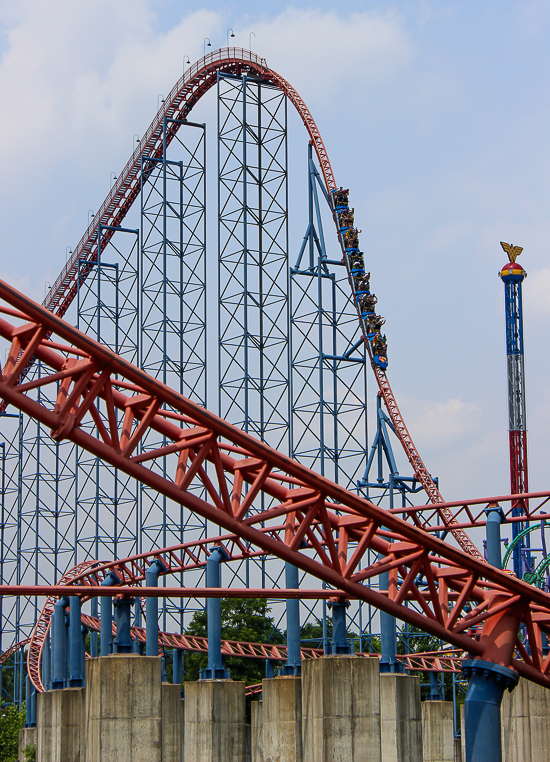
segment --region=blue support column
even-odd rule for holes
[[[207,667],[203,673],[202,679],[227,679],[229,674],[224,665],[221,653],[221,613],[220,598],[208,598],[207,604],[208,663]],[[214,547],[207,560],[206,571],[206,587],[221,587],[221,563],[228,559],[228,553],[221,547]]]
[[[468,690],[465,700],[466,762],[502,762],[500,707],[505,689],[510,691],[517,685],[519,677],[516,672],[506,667],[490,662],[477,659],[463,661],[462,670],[469,680]],[[500,534],[501,516],[502,512],[499,506],[490,506],[487,510],[487,551],[488,561],[500,569],[501,563]]]
[[[95,630],[90,633],[90,654],[91,658],[96,658],[98,655],[98,634]],[[98,598],[93,598],[91,602],[91,615],[96,618],[98,618]]]
[[[441,694],[441,689],[439,677],[439,672],[430,672],[430,690],[428,696],[428,700],[433,701],[440,701],[444,698]]]
[[[100,656],[108,656],[112,654],[112,629],[113,617],[112,598],[109,596],[101,596],[101,603],[100,639]],[[101,584],[108,587],[117,585],[121,582],[113,572],[109,572],[106,576]]]
[[[469,679],[468,689],[465,701],[466,757],[466,762],[502,762],[500,706],[505,689],[511,691],[517,684],[520,676],[514,671],[494,663],[475,659],[464,661],[462,666],[463,672]]]
[[[31,727],[31,698],[32,684],[29,676],[27,674],[25,685],[25,710],[26,708],[25,717],[25,727]]]
[[[268,659],[267,659],[265,663],[265,672],[266,678],[270,679],[275,677],[275,675],[274,662]]]
[[[346,614],[346,610],[349,605],[349,601],[329,601],[329,606],[332,610],[332,631],[331,654],[350,654],[354,652],[353,644],[347,640]]]
[[[397,648],[396,621],[394,617],[380,610],[381,645],[380,673],[401,673],[403,669],[396,656]],[[380,575],[380,590],[386,590],[389,588],[389,571]]]
[[[65,610],[68,604],[68,599],[63,597],[56,602],[52,619],[52,635],[51,684],[52,690],[61,689],[65,687],[67,676],[68,667],[67,654],[68,656],[65,617]]]
[[[300,607],[299,599],[287,599],[286,604],[287,634],[287,660],[282,670],[283,675],[301,675],[301,670],[300,615],[299,605]],[[286,561],[285,568],[285,579],[287,589],[297,589],[299,586],[299,573],[298,568]]]
[[[146,602],[146,656],[158,656],[158,639],[159,635],[158,618],[158,598],[147,597]],[[159,560],[155,560],[148,568],[145,574],[146,586],[151,587],[158,587],[158,579],[160,575],[166,573],[166,566]]]
[[[83,680],[83,685],[85,685],[85,675],[86,669],[85,671],[86,655],[86,637],[88,633],[88,629],[83,625],[81,625],[81,637],[82,641],[81,656],[81,668]]]
[[[71,596],[70,601],[69,636],[69,687],[82,687],[84,683],[84,677],[82,672],[83,650],[82,646],[81,613],[81,601],[79,596]]]
[[[497,568],[502,568],[501,541],[500,527],[505,518],[502,508],[498,505],[489,505],[485,512],[487,516],[486,529],[487,551],[487,562],[491,565]]]
[[[36,724],[36,718],[37,714],[36,713],[37,695],[36,691],[33,686],[31,691],[30,702],[31,707],[30,718],[30,726],[35,728]]]
[[[115,601],[115,610],[116,634],[114,642],[114,653],[120,654],[132,652],[131,626],[131,607],[135,600],[131,598],[120,598]]]
[[[179,685],[181,686],[182,677],[183,657],[183,651],[180,649],[173,649],[173,673],[172,680],[173,684]]]

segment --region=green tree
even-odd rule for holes
[[[283,635],[276,627],[265,599],[247,599],[222,599],[221,604],[221,617],[222,639],[266,643],[281,644],[285,642]],[[226,664],[231,672],[231,677],[236,680],[245,680],[248,685],[259,683],[265,676],[265,661],[258,659],[227,657]],[[208,661],[207,655],[202,653],[190,653],[185,660],[185,669],[188,681],[198,680],[200,669],[205,669]],[[207,620],[206,609],[194,613],[186,634],[207,637]]]
[[[25,721],[25,706],[24,703],[20,712],[17,705],[4,706],[0,715],[0,762],[17,762],[18,753],[19,731],[23,726]]]

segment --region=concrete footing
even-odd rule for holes
[[[505,692],[501,707],[502,745],[503,762],[523,762],[528,759],[534,762],[541,762],[548,759],[548,750],[550,746],[550,690],[520,678],[518,685],[511,693]]]
[[[301,677],[285,676],[262,680],[262,750],[264,762],[302,762],[302,704]]]
[[[424,701],[422,707],[423,762],[454,762],[455,758],[454,743],[454,716],[453,703],[449,701]]]
[[[84,736],[83,721],[85,688],[68,688],[61,690],[56,690],[37,694],[37,762],[83,762]]]
[[[253,701],[251,704],[251,762],[264,762],[263,753],[263,729],[262,725],[263,715],[263,702],[261,701]]]
[[[86,664],[86,700],[85,704],[86,750],[83,762],[102,762],[107,759],[111,762],[161,762],[162,740],[161,657],[146,657],[128,654],[122,654],[88,660]]]
[[[303,762],[381,762],[380,727],[380,684],[378,659],[363,658],[352,656],[328,656],[321,659],[302,661],[302,704]]]
[[[185,748],[185,762],[244,762],[246,750],[245,704],[245,683],[228,680],[204,680],[186,684],[185,693],[185,713],[184,726]]]
[[[37,743],[37,727],[27,727],[19,730],[18,762],[25,762],[25,758],[24,751],[27,746],[32,746],[36,747]]]
[[[183,754],[184,702],[181,696],[181,686],[178,684],[163,683],[161,687],[162,744],[162,751],[161,756],[162,762],[183,762]]]
[[[385,673],[380,675],[381,754],[382,762],[423,762],[421,694],[420,678],[402,674]]]

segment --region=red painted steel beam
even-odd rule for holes
[[[191,598],[195,599],[220,598],[261,598],[277,600],[292,598],[317,600],[337,598],[349,598],[349,594],[342,590],[326,589],[313,589],[299,588],[295,589],[237,588],[196,588],[174,587],[145,587],[70,585],[0,585],[0,597],[26,596],[43,597],[80,596],[84,598],[101,597],[120,597]]]
[[[542,654],[540,632],[550,632],[550,596],[480,561],[308,469],[186,399],[0,281],[0,298],[23,317],[24,325],[0,319],[0,333],[11,345],[0,381],[0,396],[50,429],[55,440],[68,439],[98,457],[258,549],[289,562],[352,598],[362,600],[476,656],[500,659],[528,678],[550,687],[550,659]],[[30,352],[42,361],[41,380],[20,384],[18,364]],[[242,484],[259,485],[269,508],[245,515],[246,499]],[[165,446],[139,455],[138,444],[150,431],[166,438],[169,455]],[[390,573],[389,596],[367,585],[385,571]],[[32,397],[38,384],[50,387],[57,401],[52,406],[42,394],[39,401]],[[474,624],[483,627],[480,641],[468,634]],[[167,468],[163,474],[155,468],[155,458],[163,458]],[[519,641],[519,624],[526,625],[526,641]],[[190,491],[190,486],[202,489],[204,498]],[[364,565],[367,550],[376,561]],[[411,598],[417,607],[403,605]],[[92,434],[94,423],[99,436]]]

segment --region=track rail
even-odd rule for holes
[[[45,308],[63,317],[74,299],[79,285],[86,277],[98,256],[98,230],[100,225],[109,227],[104,230],[101,239],[105,247],[114,234],[113,227],[120,226],[148,178],[149,169],[143,167],[142,157],[158,158],[162,155],[164,119],[172,120],[166,134],[166,143],[169,144],[198,101],[217,81],[218,72],[249,73],[272,83],[285,93],[300,115],[316,153],[328,194],[336,188],[335,178],[321,134],[304,100],[286,79],[267,67],[266,61],[252,52],[239,48],[222,48],[206,55],[191,66],[173,88],[142,138],[63,269],[43,302]],[[443,503],[443,499],[420,456],[408,431],[385,372],[374,366],[377,383],[392,423],[416,478],[422,485],[431,503],[438,505]],[[460,529],[453,528],[453,517],[442,506],[436,510],[443,525],[448,528],[462,549],[481,560],[482,556],[467,535]],[[372,361],[371,347],[366,335],[364,323],[360,318],[364,338]],[[34,358],[29,358],[27,365],[20,370],[25,378]],[[83,262],[90,263],[90,268],[82,267]]]
[[[266,552],[325,582],[335,596],[359,599],[473,655],[516,669],[521,675],[550,688],[550,655],[544,654],[542,633],[550,633],[550,595],[482,562],[310,470],[209,412],[155,379],[0,281],[0,311],[11,320],[0,318],[0,334],[9,344],[7,360],[1,369],[0,396],[50,429],[55,441],[68,440],[240,539],[243,545]],[[33,355],[42,361],[42,377],[29,382],[20,382],[21,369]],[[139,443],[151,433],[155,441],[165,438],[166,445],[137,454]],[[143,594],[177,597],[175,588],[143,589]],[[369,585],[387,571],[390,577],[387,591]],[[253,501],[263,493],[268,508],[249,514]],[[37,400],[35,391],[48,386],[55,403],[42,393]],[[474,626],[482,629],[479,639],[471,633]]]

